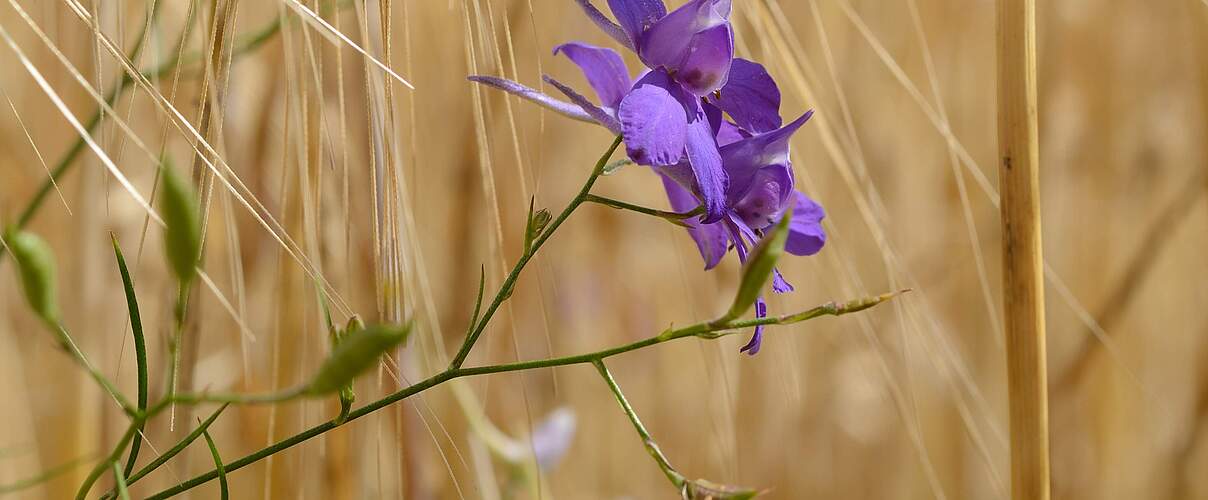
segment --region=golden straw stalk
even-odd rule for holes
[[[1004,292],[1010,426],[1012,497],[1016,500],[1048,500],[1050,491],[1043,273],[1038,165],[1035,8],[1034,0],[998,0],[998,116],[1004,279]]]

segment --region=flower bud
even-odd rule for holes
[[[181,283],[189,283],[196,274],[196,266],[200,259],[202,243],[201,222],[198,200],[191,185],[177,174],[169,160],[165,159],[161,167],[163,186],[160,202],[160,210],[165,223],[164,236],[164,245],[167,261]]]
[[[375,325],[360,330],[349,332],[319,369],[318,373],[308,387],[307,393],[313,395],[321,395],[338,391],[347,386],[360,374],[374,365],[381,355],[405,341],[412,329],[412,323],[403,326],[391,325]]]
[[[58,324],[60,319],[56,296],[56,272],[53,252],[44,240],[32,233],[21,231],[15,231],[8,234],[5,241],[17,264],[22,285],[27,301],[35,313],[48,324]]]
[[[784,248],[787,240],[789,224],[792,215],[790,209],[785,211],[779,222],[771,233],[764,236],[761,242],[751,254],[744,267],[739,288],[734,301],[725,319],[730,320],[737,318],[750,309],[771,277],[778,259],[784,254]]]

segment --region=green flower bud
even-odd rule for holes
[[[170,161],[165,159],[161,167],[163,186],[160,202],[160,210],[166,226],[164,230],[164,244],[167,261],[181,283],[189,283],[196,274],[196,266],[200,259],[202,242],[200,210],[198,200],[191,185],[177,174]]]
[[[780,221],[775,227],[772,233],[765,235],[761,242],[750,255],[743,270],[741,282],[734,301],[725,319],[730,320],[737,318],[746,313],[754,303],[771,277],[777,262],[784,253],[785,244],[787,240],[789,223],[792,215],[790,207],[783,215]]]
[[[57,325],[60,318],[56,296],[56,271],[53,252],[44,240],[29,232],[18,231],[7,234],[5,241],[17,264],[22,285],[27,301],[35,313],[48,324]]]
[[[360,374],[374,365],[382,354],[405,341],[412,329],[412,323],[403,326],[391,325],[375,325],[360,330],[349,332],[323,364],[307,389],[307,394],[318,395],[332,393],[346,387]]]

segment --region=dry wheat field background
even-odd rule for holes
[[[70,165],[25,226],[55,249],[63,321],[99,371],[133,392],[137,366],[124,293],[109,236],[116,237],[129,263],[146,333],[151,395],[161,395],[177,285],[162,257],[161,229],[131,193],[156,197],[158,157],[166,157],[198,183],[205,221],[204,262],[188,308],[179,384],[195,391],[266,393],[306,382],[330,351],[319,287],[337,324],[354,313],[370,322],[416,321],[411,340],[355,383],[360,405],[440,371],[462,341],[482,271],[493,294],[522,253],[529,202],[556,212],[572,198],[612,136],[465,80],[471,74],[502,76],[545,90],[542,74],[583,87],[581,73],[551,48],[570,39],[614,47],[571,0],[4,0],[0,16],[0,223],[15,224],[57,164]],[[609,367],[662,450],[684,475],[763,489],[766,498],[1008,498],[1010,477],[996,134],[995,3],[988,0],[734,0],[736,53],[761,61],[780,84],[785,116],[816,110],[791,143],[799,187],[826,207],[827,246],[816,256],[784,260],[780,268],[798,290],[769,298],[775,314],[907,288],[914,290],[867,312],[771,329],[758,356],[739,354],[742,336],[674,341],[611,358]],[[1208,499],[1208,81],[1208,4],[1199,0],[1067,0],[1037,5],[1040,172],[1047,308],[1053,497],[1090,499]],[[594,369],[579,365],[457,379],[226,475],[233,498],[672,498],[676,496]],[[663,220],[585,204],[536,256],[471,356],[469,365],[546,358],[602,349],[715,317],[728,307],[741,273],[735,257],[706,273],[688,234]],[[122,409],[61,351],[24,302],[12,259],[2,259],[0,280],[0,497],[68,498],[127,428]],[[227,462],[333,418],[340,404],[333,398],[228,407],[208,430]],[[179,407],[147,425],[140,465],[167,451],[219,406]],[[597,182],[598,194],[667,210],[662,185],[649,169],[631,164]],[[215,467],[202,439],[131,488],[132,498],[149,496]],[[535,465],[533,435],[568,446],[561,456]],[[78,129],[98,112],[101,120],[85,146]],[[183,496],[219,498],[213,480]],[[91,498],[114,486],[105,474]],[[149,76],[122,82],[130,67]],[[100,103],[121,88],[111,108]]]

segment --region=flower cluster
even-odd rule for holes
[[[813,114],[808,111],[785,126],[780,115],[780,93],[774,80],[760,64],[734,56],[733,30],[729,21],[732,0],[693,0],[669,13],[661,0],[607,0],[616,22],[603,15],[589,0],[576,0],[592,21],[617,42],[635,53],[646,68],[633,79],[620,55],[611,49],[574,42],[557,46],[553,53],[565,55],[580,68],[598,98],[597,103],[550,77],[544,78],[570,100],[570,104],[513,81],[487,76],[474,76],[470,79],[517,95],[572,118],[600,125],[623,138],[629,158],[637,164],[649,166],[662,178],[672,209],[683,212],[703,207],[701,219],[687,222],[707,268],[712,269],[732,247],[742,262],[764,234],[792,206],[786,251],[797,256],[818,253],[827,239],[820,222],[825,214],[820,205],[796,189],[789,154],[789,139]],[[762,329],[757,327],[753,337],[741,350],[755,355],[760,347]],[[772,286],[777,293],[792,291],[792,286],[776,271]],[[756,304],[756,316],[766,316],[766,305],[761,298]]]

